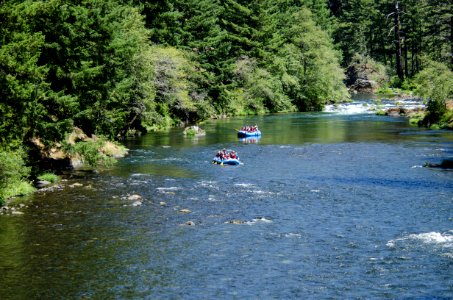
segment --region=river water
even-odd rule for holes
[[[448,170],[422,167],[426,162],[439,163],[444,159],[453,157],[453,132],[429,130],[409,126],[407,119],[378,116],[364,112],[353,114],[332,110],[332,112],[287,114],[209,121],[201,126],[208,132],[205,137],[185,138],[180,129],[149,135],[127,142],[130,154],[113,167],[96,173],[74,173],[58,192],[33,194],[21,215],[0,215],[0,299],[289,299],[361,298],[374,299],[416,298],[420,299],[453,298],[453,173]],[[216,151],[223,148],[236,149],[243,164],[238,166],[211,165],[211,159]],[[238,140],[235,130],[244,124],[258,124],[264,135],[259,139]],[[129,195],[141,195],[142,201],[128,200]]]

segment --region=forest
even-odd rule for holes
[[[210,118],[279,112],[320,111],[325,104],[346,101],[350,98],[351,71],[358,67],[371,69],[372,79],[382,89],[397,88],[413,92],[427,101],[427,112],[420,125],[430,126],[437,123],[451,125],[452,116],[446,107],[446,101],[453,98],[453,3],[445,0],[247,0],[161,0],[157,1],[121,0],[9,0],[0,2],[0,203],[13,195],[25,194],[33,189],[31,182],[44,172],[56,172],[57,168],[49,162],[52,153],[60,152],[65,159],[78,156],[91,165],[108,161],[108,153],[99,151],[108,141],[120,141],[126,137],[171,127],[195,124]]]

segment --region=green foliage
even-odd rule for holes
[[[344,1],[334,0],[330,2],[333,13],[336,17],[336,26],[334,32],[335,41],[342,51],[344,56],[343,64],[348,65],[356,53],[370,57],[392,68],[393,74],[398,74],[396,61],[397,55],[397,44],[401,45],[401,69],[405,78],[413,76],[420,71],[422,65],[421,61],[423,56],[427,55],[432,59],[453,68],[452,45],[451,41],[453,28],[451,23],[452,17],[453,2],[440,0],[402,0],[398,1],[390,0],[375,1],[369,0],[352,0]],[[391,86],[400,87],[402,83],[400,79]]]
[[[186,130],[185,129],[184,134],[187,136],[192,136],[192,137],[196,135],[198,133],[196,129],[192,128],[190,128]]]
[[[3,44],[0,48],[0,90],[2,91],[0,97],[0,110],[2,117],[0,125],[0,141],[2,145],[8,145],[14,143],[21,142],[25,136],[33,132],[37,125],[38,121],[44,119],[46,114],[39,102],[43,98],[48,87],[48,85],[42,81],[48,69],[42,66],[38,66],[37,63],[44,41],[44,37],[39,33],[15,32],[8,36],[9,40],[5,38]]]
[[[349,96],[343,82],[345,74],[339,65],[340,54],[334,50],[329,36],[314,23],[311,12],[306,7],[289,12],[277,10],[274,15],[281,23],[267,29],[275,31],[269,45],[274,50],[275,56],[269,57],[273,69],[280,77],[286,94],[292,99],[293,103],[300,111],[321,110],[324,104],[329,101],[334,102],[348,99]]]
[[[376,61],[370,57],[362,55],[355,53],[351,60],[347,70],[348,76],[348,80],[352,83],[358,78],[362,78],[374,81],[380,86],[381,86],[388,80],[386,67],[382,64]]]
[[[24,159],[25,156],[23,151],[19,150],[14,151],[8,150],[0,150],[0,205],[10,197],[29,194],[35,189],[28,183],[27,178],[30,173],[30,168],[26,167]]]
[[[427,113],[421,124],[429,127],[433,124],[442,121],[442,124],[446,122],[444,115],[446,114],[446,100],[453,98],[453,72],[447,68],[444,64],[428,60],[425,68],[414,78],[414,82],[417,86],[416,90],[416,94],[424,98],[427,103]]]
[[[356,54],[366,56],[369,52],[370,46],[367,38],[373,29],[372,26],[374,26],[374,32],[381,26],[377,24],[373,24],[374,18],[376,18],[379,13],[374,1],[370,0],[350,0],[343,4],[340,15],[338,17],[339,22],[335,31],[335,38],[345,57],[344,64],[348,66]]]
[[[230,105],[235,115],[242,115],[258,113],[275,112],[294,111],[295,108],[288,97],[284,92],[282,84],[278,77],[263,68],[258,67],[256,60],[246,57],[242,57],[236,61],[234,71],[236,85],[241,87],[232,92],[232,99],[234,99]]]
[[[155,112],[148,115],[148,119],[144,119],[142,125],[147,128],[151,128],[152,126],[163,127],[171,126],[178,122],[188,123],[195,120],[199,120],[207,117],[213,110],[206,93],[199,88],[203,81],[203,70],[196,62],[190,59],[190,54],[185,51],[170,47],[153,46],[150,52],[150,59],[154,69],[153,78],[155,89]]]
[[[104,166],[108,167],[116,163],[116,159],[107,153],[101,150],[105,145],[108,140],[104,137],[98,137],[94,139],[76,142],[75,144],[65,144],[66,150],[72,157],[80,157],[83,163],[90,167],[95,168],[99,166]]]
[[[417,86],[416,93],[427,100],[434,100],[438,102],[442,102],[449,98],[453,97],[453,73],[448,67],[443,64],[436,62],[432,61],[428,61],[426,67],[415,77],[414,82]]]
[[[4,76],[0,76],[0,84],[5,93],[1,109],[11,116],[0,128],[5,131],[13,126],[17,132],[12,131],[10,139],[26,140],[38,135],[46,145],[62,140],[67,132],[71,131],[73,126],[82,127],[87,134],[98,133],[114,138],[125,133],[141,115],[146,106],[154,97],[149,61],[143,56],[148,47],[148,32],[144,26],[143,18],[136,9],[113,0],[100,2],[86,0],[76,4],[66,0],[36,1],[12,1],[2,6],[0,12],[8,21],[2,29],[3,42],[0,51],[1,63]]]
[[[60,181],[60,177],[59,176],[54,174],[55,173],[43,173],[37,177],[39,180],[46,181],[53,183]]]
[[[411,94],[417,89],[417,85],[414,81],[413,78],[406,78],[402,84],[401,85],[401,90],[406,94]]]
[[[142,11],[145,16],[146,27],[150,29],[150,39],[154,42],[152,43],[167,45],[181,45],[184,32],[182,26],[184,14],[181,10],[185,1],[165,0],[143,1],[139,0],[134,0],[133,2],[138,6],[142,6]]]

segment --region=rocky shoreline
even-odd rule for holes
[[[404,117],[410,117],[419,116],[425,113],[426,109],[427,108],[421,107],[410,108],[400,107],[396,107],[392,108],[388,108],[384,110],[384,114],[388,116],[397,117],[403,116]]]

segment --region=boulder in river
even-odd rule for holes
[[[414,108],[394,107],[393,107],[386,110],[385,111],[385,115],[390,116],[398,117],[399,116],[403,116],[410,117],[419,114],[424,113],[425,109],[426,108],[418,107]]]
[[[450,169],[453,169],[453,159],[444,159],[440,164],[432,163],[427,163],[423,166],[431,168]]]
[[[350,64],[347,69],[346,80],[347,85],[351,91],[361,93],[372,93],[376,92],[379,88],[382,82],[384,82],[386,78],[385,67],[375,61],[369,57],[356,54],[353,58]]]
[[[194,126],[189,126],[184,129],[184,135],[189,136],[202,136],[206,134],[206,132],[198,126],[196,125],[192,125]]]
[[[127,200],[134,201],[138,201],[142,200],[142,196],[141,196],[137,194],[132,194],[134,195],[129,195],[127,198]]]

